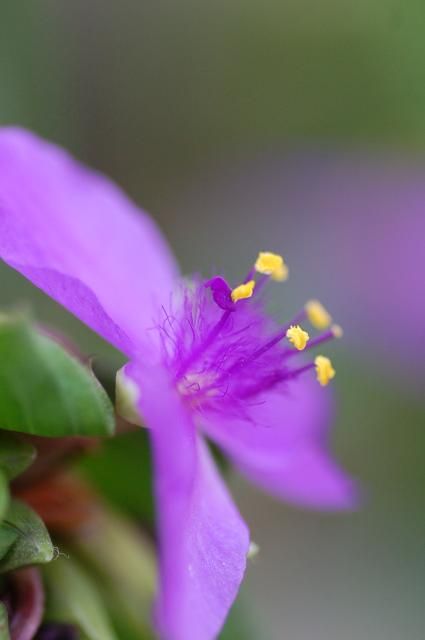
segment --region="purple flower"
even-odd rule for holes
[[[201,202],[205,202],[203,214],[215,216],[215,224],[210,233],[208,251],[214,253],[221,240],[219,231],[227,219],[222,211],[232,210],[232,223],[227,238],[228,245],[235,243],[238,229],[243,225],[243,242],[251,247],[253,237],[266,245],[275,237],[285,237],[287,256],[296,267],[298,289],[308,288],[311,277],[311,262],[306,256],[314,256],[314,288],[324,299],[332,301],[333,310],[343,324],[345,332],[344,346],[366,361],[379,363],[400,380],[422,389],[425,370],[425,298],[423,294],[425,267],[425,166],[424,157],[366,151],[304,150],[292,152],[281,150],[261,153],[240,163],[219,168],[216,173],[199,174],[196,183],[175,205],[177,213],[185,211],[196,239],[203,230],[196,217]],[[298,299],[292,290],[288,294],[291,300]],[[349,296],[334,293],[348,291]]]
[[[325,384],[335,373],[325,357],[301,361],[299,352],[331,339],[339,332],[332,326],[313,339],[298,325],[309,318],[314,325],[330,324],[318,305],[302,309],[289,323],[281,327],[265,314],[263,296],[268,279],[284,280],[287,269],[278,255],[262,254],[240,286],[231,288],[223,278],[182,280],[170,251],[151,219],[137,209],[118,188],[101,176],[78,165],[66,153],[24,131],[4,128],[0,134],[0,250],[2,258],[129,357],[124,376],[137,385],[139,410],[152,437],[160,553],[160,576],[155,618],[161,636],[170,640],[201,640],[216,637],[236,595],[244,573],[249,545],[249,533],[219,476],[201,433],[218,443],[246,476],[279,498],[315,508],[345,508],[353,504],[355,489],[326,451],[331,410],[330,394],[318,385],[311,370],[316,368],[320,384]]]

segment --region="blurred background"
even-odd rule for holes
[[[185,271],[211,273],[216,269],[237,280],[260,248],[283,252],[292,274],[284,288],[275,288],[273,310],[284,318],[311,296],[321,298],[344,328],[346,337],[331,349],[338,375],[334,383],[339,406],[334,441],[336,455],[362,485],[367,499],[358,514],[330,515],[297,511],[262,495],[237,477],[231,477],[233,492],[261,550],[248,572],[237,609],[242,619],[237,631],[227,630],[227,638],[279,640],[422,640],[425,626],[425,521],[424,498],[425,462],[425,46],[425,3],[396,0],[240,0],[208,2],[191,0],[72,0],[15,1],[0,0],[0,124],[21,124],[65,146],[84,161],[109,174],[159,222]],[[87,353],[97,353],[101,366],[112,371],[122,361],[119,355],[3,265],[0,270],[3,307],[30,301],[38,318],[70,333]]]

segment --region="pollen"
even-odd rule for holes
[[[305,349],[306,346],[309,339],[309,334],[298,325],[293,325],[286,331],[286,336],[289,342],[293,344],[296,349],[301,351]]]
[[[245,299],[252,297],[255,286],[255,280],[251,280],[238,286],[233,289],[231,293],[231,298],[234,303],[240,300]]]
[[[321,386],[326,386],[329,382],[335,375],[335,371],[329,358],[320,355],[315,358],[314,362],[316,370],[317,380]]]
[[[255,264],[255,269],[258,273],[270,276],[274,281],[283,281],[287,279],[289,271],[288,268],[283,259],[280,255],[269,252],[260,252]]]
[[[314,328],[319,329],[326,329],[331,323],[332,319],[330,315],[320,302],[317,300],[310,300],[305,306],[305,310],[309,321]]]
[[[333,325],[332,325],[331,329],[335,338],[339,338],[338,339],[343,337],[343,330],[341,326],[335,324]]]

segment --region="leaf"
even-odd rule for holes
[[[151,627],[151,611],[156,585],[156,566],[154,544],[132,522],[108,509],[104,508],[98,511],[90,526],[90,535],[83,535],[73,541],[73,546],[88,567],[100,586],[101,592],[115,623],[120,627],[120,637],[132,633],[139,639],[152,638]]]
[[[81,640],[118,640],[111,626],[106,610],[99,594],[90,577],[82,567],[73,559],[62,557],[46,567],[44,571],[48,593],[46,618],[51,621],[66,622],[78,626],[81,631]]]
[[[13,479],[25,470],[34,460],[36,456],[36,449],[30,444],[22,441],[13,435],[0,430],[0,467],[3,471],[9,480]]]
[[[0,426],[5,429],[45,436],[58,436],[77,435],[90,436],[111,434],[114,429],[114,418],[113,409],[106,393],[89,369],[82,364],[55,341],[36,330],[24,316],[2,316],[0,318]]]
[[[10,536],[11,544],[7,553],[0,561],[0,572],[4,572],[28,565],[49,563],[54,557],[54,549],[48,532],[44,524],[37,514],[25,504],[13,499],[4,519],[0,526],[0,539],[7,540],[7,536],[17,535],[13,541]]]
[[[8,622],[8,616],[6,607],[3,602],[0,601],[0,640],[10,640],[10,636]]]
[[[9,505],[9,489],[7,479],[3,471],[0,468],[0,521],[2,520],[6,512]]]

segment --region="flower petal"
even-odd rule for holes
[[[108,179],[81,166],[64,151],[26,131],[4,127],[0,132],[0,257],[116,346],[126,352],[140,340],[141,332],[155,322],[157,305],[170,293],[177,271],[173,257],[153,221],[143,213]]]
[[[206,640],[216,637],[235,598],[244,573],[249,543],[248,531],[219,476],[206,446],[197,435],[190,417],[177,393],[162,370],[142,370],[131,363],[126,370],[141,387],[140,409],[151,431],[154,463],[160,550],[160,583],[156,611],[156,618],[161,635],[168,640]]]
[[[216,414],[204,414],[202,425],[208,435],[224,449],[244,475],[275,496],[302,506],[334,509],[352,507],[355,502],[355,485],[332,460],[327,451],[328,429],[330,422],[332,405],[328,392],[319,387],[315,381],[306,376],[292,382],[287,390],[265,394],[259,403],[246,408],[247,417],[226,417]]]

